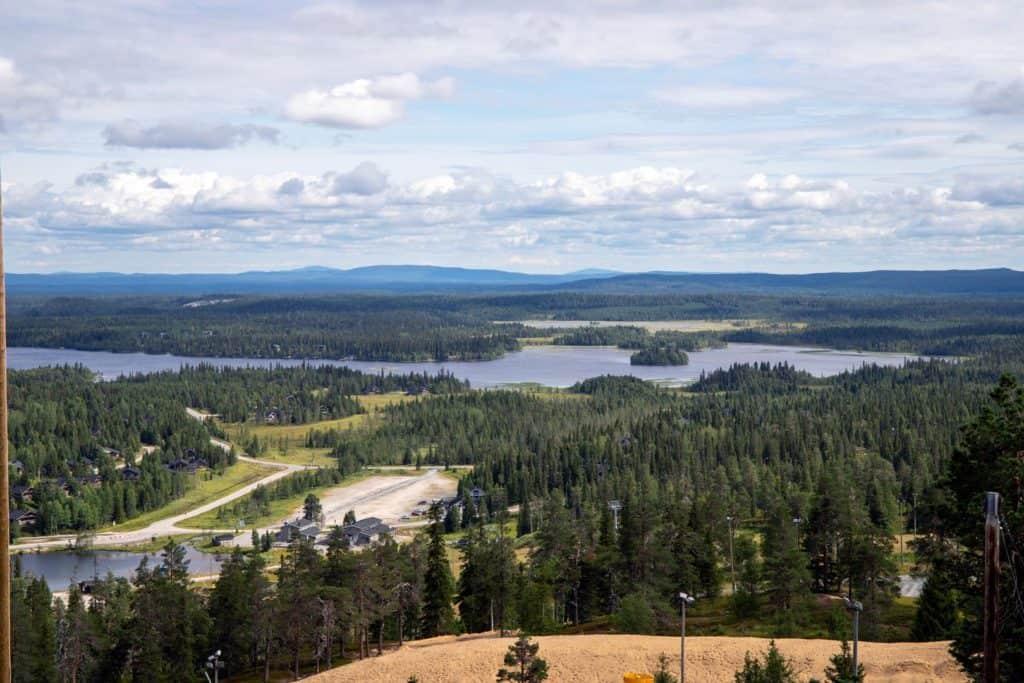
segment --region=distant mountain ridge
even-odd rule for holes
[[[7,287],[12,296],[160,295],[199,296],[221,294],[325,294],[351,292],[376,293],[479,293],[567,291],[602,293],[691,293],[740,292],[789,294],[898,295],[976,295],[999,296],[1024,294],[1024,272],[1006,268],[970,270],[835,272],[802,274],[653,272],[629,273],[591,269],[562,274],[533,274],[499,270],[417,265],[378,265],[345,270],[318,266],[283,271],[250,271],[234,274],[154,274],[99,272],[95,273],[7,274]]]

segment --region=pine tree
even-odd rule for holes
[[[533,532],[533,527],[529,503],[525,500],[520,503],[517,519],[517,537],[521,537]]]
[[[500,668],[497,674],[498,683],[506,682],[523,683],[537,683],[548,679],[547,662],[538,656],[539,644],[534,643],[524,634],[520,634],[516,641],[509,647],[504,659],[505,666],[515,668]]]
[[[844,639],[841,643],[841,651],[830,657],[830,664],[825,670],[826,682],[831,683],[862,683],[864,679],[864,666],[858,663],[857,671],[853,672],[853,657],[849,643]]]
[[[918,601],[918,606],[910,636],[916,641],[932,641],[949,639],[954,634],[957,624],[957,610],[955,592],[944,567],[936,565],[926,580]]]
[[[783,609],[789,609],[797,598],[807,593],[810,583],[810,577],[806,555],[800,548],[797,533],[797,527],[783,504],[777,503],[773,508],[768,524],[763,550],[764,558],[764,571],[774,606]]]
[[[449,632],[453,617],[452,609],[453,581],[443,533],[443,507],[439,502],[430,507],[429,515],[430,523],[427,528],[428,541],[426,571],[424,576],[422,630],[425,637],[430,637]]]

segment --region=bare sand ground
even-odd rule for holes
[[[422,500],[428,500],[453,495],[457,489],[457,481],[436,470],[429,470],[418,476],[372,476],[350,485],[338,487],[325,492],[320,501],[322,506],[326,526],[342,524],[344,516],[349,510],[354,510],[357,518],[377,517],[390,524],[399,522],[400,517],[419,507],[427,507],[417,504]],[[301,515],[301,506],[294,511],[294,516]]]
[[[414,674],[420,683],[471,683],[493,681],[511,638],[499,638],[490,633],[456,638],[449,636],[410,643],[396,651],[334,669],[309,679],[317,683],[354,683],[359,682],[404,683]],[[551,682],[598,683],[621,683],[623,673],[632,671],[653,673],[660,653],[668,654],[670,671],[679,674],[679,642],[678,638],[628,635],[583,635],[579,636],[543,636],[536,638],[540,645],[540,655],[548,661]],[[866,671],[866,679],[872,682],[889,681],[898,683],[957,682],[967,681],[947,652],[947,643],[861,643],[860,655]],[[687,639],[687,682],[715,683],[731,681],[735,671],[742,667],[745,652],[760,653],[768,648],[768,640],[758,638],[692,637]],[[839,650],[838,642],[822,640],[780,639],[775,642],[782,653],[791,658],[801,681],[822,677],[830,655]]]

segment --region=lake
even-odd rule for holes
[[[23,573],[44,578],[52,591],[66,591],[71,583],[99,577],[104,578],[110,573],[117,577],[132,578],[143,557],[149,557],[150,568],[160,563],[160,553],[109,551],[98,550],[94,551],[60,551],[19,554]],[[186,556],[190,563],[190,572],[194,575],[206,575],[219,573],[220,562],[215,555],[202,552],[190,546],[185,546]]]
[[[730,343],[726,347],[689,353],[690,364],[683,366],[630,366],[630,352],[612,347],[529,346],[495,360],[483,361],[417,362],[404,363],[394,362],[232,358],[204,358],[167,355],[15,347],[8,349],[8,365],[12,370],[79,363],[109,380],[121,375],[150,373],[203,363],[229,367],[254,367],[295,366],[305,362],[349,367],[367,372],[407,373],[412,372],[434,373],[444,370],[476,387],[489,388],[518,383],[534,383],[555,387],[567,387],[585,379],[605,374],[630,375],[668,385],[680,385],[696,380],[701,373],[728,367],[736,363],[785,362],[818,377],[834,375],[866,365],[897,366],[917,357],[911,354],[844,351],[805,347]]]

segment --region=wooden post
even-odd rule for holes
[[[997,683],[999,679],[998,673],[999,593],[1000,572],[999,555],[999,494],[995,492],[987,492],[985,502],[985,542],[984,557],[985,561],[984,578],[983,683]]]
[[[8,428],[6,334],[6,292],[3,261],[2,182],[0,182],[0,683],[10,683],[12,678],[11,605],[11,567],[9,543],[10,539],[9,462],[8,445]]]

